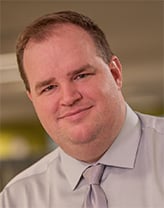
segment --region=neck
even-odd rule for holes
[[[69,148],[62,149],[69,155],[77,160],[89,163],[94,163],[100,159],[110,147],[113,143],[119,134],[123,125],[126,115],[126,105],[124,105],[121,112],[123,113],[120,115],[119,116],[119,121],[120,122],[116,121],[114,126],[110,128],[109,128],[108,124],[105,129],[102,130],[101,134],[100,134],[94,139],[87,143],[81,144],[75,144],[69,145]],[[112,128],[112,132],[111,130]]]

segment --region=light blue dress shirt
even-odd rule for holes
[[[128,105],[127,110],[126,119],[123,127],[120,133],[112,145],[97,163],[101,163],[107,165],[102,180],[101,185],[105,193],[108,200],[109,208],[164,208],[164,118],[157,118],[157,117],[134,113]],[[0,208],[81,208],[82,206],[85,195],[89,187],[82,178],[82,173],[90,164],[79,161],[69,156],[58,147],[57,149],[43,158],[38,162],[14,178],[5,188],[0,195]]]

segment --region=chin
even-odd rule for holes
[[[78,137],[80,138],[71,138],[71,142],[74,144],[86,144],[90,143],[93,139],[89,138],[84,137],[86,138],[82,138]]]
[[[75,144],[85,144],[89,143],[95,139],[96,138],[95,134],[92,134],[94,133],[85,128],[84,129],[80,128],[78,132],[77,130],[72,132],[71,131],[70,138],[71,142]]]

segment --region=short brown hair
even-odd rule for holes
[[[37,19],[28,26],[25,29],[20,35],[18,38],[16,48],[16,52],[18,65],[20,74],[24,82],[26,89],[26,90],[30,91],[30,87],[29,84],[24,68],[23,63],[23,59],[24,51],[29,41],[29,40],[42,41],[47,38],[51,35],[51,32],[55,25],[64,24],[70,23],[78,26],[85,30],[91,37],[93,40],[99,55],[106,63],[110,63],[109,62],[113,54],[106,39],[105,35],[101,29],[89,18],[83,15],[76,12],[70,11],[60,11],[62,12],[51,13],[43,16]]]

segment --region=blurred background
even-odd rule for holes
[[[37,118],[30,102],[26,96],[23,84],[19,76],[15,55],[15,45],[18,34],[22,31],[24,27],[34,19],[46,13],[63,10],[74,10],[91,17],[105,32],[108,40],[113,51],[120,59],[123,66],[123,75],[124,81],[123,92],[127,101],[134,110],[160,116],[164,116],[164,56],[163,52],[164,46],[164,2],[156,0],[132,1],[120,0],[110,1],[97,1],[93,0],[87,1],[70,1],[72,0],[49,1],[35,0],[31,1],[1,0],[0,3],[0,88],[0,190],[4,187],[7,182],[18,173],[55,148],[56,146],[42,128]]]

